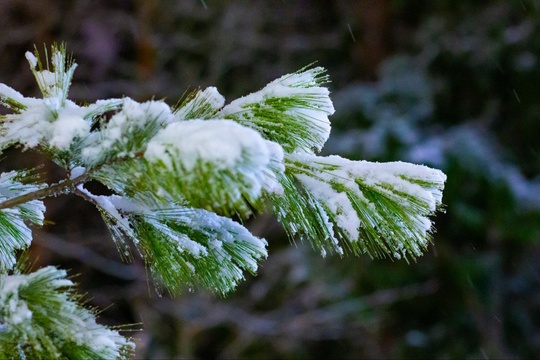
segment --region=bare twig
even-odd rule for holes
[[[0,209],[10,208],[29,202],[29,201],[42,199],[48,197],[52,197],[63,194],[66,194],[74,191],[78,185],[82,184],[88,181],[90,177],[88,173],[85,173],[72,179],[69,178],[44,188],[21,195],[4,201],[0,203]]]

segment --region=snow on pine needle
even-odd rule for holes
[[[278,203],[277,212],[280,219],[292,234],[298,232],[302,235],[313,235],[315,243],[325,252],[325,244],[338,253],[343,253],[343,247],[353,253],[366,253],[373,257],[382,257],[390,255],[397,259],[410,257],[415,258],[422,255],[429,242],[432,225],[429,216],[433,215],[442,205],[442,190],[447,176],[441,171],[424,166],[400,162],[378,163],[363,161],[353,161],[336,156],[321,157],[305,154],[288,155],[288,171],[300,184],[302,191],[294,188],[288,190],[284,200]],[[302,201],[313,204],[317,212],[307,216],[318,216],[323,221],[295,222],[295,215],[289,216],[291,204],[297,201],[296,197],[305,197]],[[323,227],[318,230],[310,229],[313,227]]]
[[[43,96],[41,99],[29,97],[25,97],[20,93],[4,84],[0,84],[0,103],[15,112],[0,117],[0,150],[14,144],[19,144],[27,148],[35,148],[39,146],[56,150],[58,152],[73,150],[73,146],[90,134],[93,119],[98,115],[118,108],[119,100],[115,99],[101,100],[87,106],[80,106],[67,98],[69,88],[76,65],[68,58],[65,47],[53,45],[52,49],[51,66],[47,63],[45,68],[40,59],[34,54],[27,52],[26,57]]]
[[[129,98],[124,98],[118,102],[119,110],[109,119],[100,119],[101,122],[99,131],[94,131],[85,138],[81,145],[82,150],[81,154],[84,165],[90,167],[110,162],[116,158],[132,158],[145,149],[146,144],[156,133],[173,120],[173,116],[170,107],[162,101],[148,101],[143,103],[139,103]]]
[[[151,209],[131,198],[114,195],[110,196],[94,195],[80,186],[79,190],[98,207],[114,238],[121,252],[129,248],[124,242],[131,240],[145,261],[155,281],[156,289],[159,293],[163,287],[173,294],[185,286],[195,287],[201,285],[224,295],[233,290],[237,283],[244,278],[244,270],[256,274],[258,261],[267,257],[267,241],[254,236],[242,225],[230,219],[202,209],[190,208],[169,204],[163,209]]]
[[[174,112],[176,118],[180,120],[205,119],[210,119],[225,105],[225,99],[218,91],[215,87],[209,87],[202,91],[199,90],[189,93],[186,97],[178,106]]]
[[[329,81],[324,68],[320,67],[303,69],[295,73],[286,75],[269,83],[261,90],[233,101],[227,105],[219,112],[218,116],[234,120],[241,124],[252,128],[258,131],[267,139],[279,143],[287,152],[300,151],[307,152],[320,151],[330,134],[330,124],[328,116],[334,114],[334,108],[329,96],[329,90],[321,85]]]
[[[66,278],[66,271],[49,266],[28,274],[23,274],[18,271],[11,275],[0,273],[0,358],[39,359],[72,358],[83,359],[128,359],[134,350],[135,344],[119,334],[117,330],[100,325],[95,322],[96,311],[82,307],[79,303],[80,296],[75,294],[72,289],[74,285],[72,281]]]
[[[263,191],[273,192],[280,190],[275,173],[283,170],[283,152],[280,146],[262,138],[259,133],[229,120],[218,120],[189,120],[170,124],[162,130],[148,143],[144,156],[149,163],[149,171],[157,173],[153,177],[157,179],[162,188],[171,193],[178,188],[184,199],[193,206],[217,212],[226,216],[237,215],[245,218],[251,214],[251,207],[261,208],[260,200]]]
[[[36,52],[25,54],[42,94],[42,99],[27,97],[0,83],[0,104],[14,112],[0,117],[0,151],[12,145],[42,152],[67,172],[67,178],[52,185],[24,181],[25,171],[0,174],[0,358],[125,358],[134,345],[115,331],[96,324],[94,314],[78,305],[63,271],[48,267],[27,275],[7,275],[16,263],[16,252],[30,246],[32,236],[28,223],[42,225],[44,210],[43,197],[73,193],[94,204],[109,228],[122,258],[130,260],[132,247],[142,256],[159,292],[164,288],[174,295],[184,286],[203,286],[221,294],[230,293],[244,277],[245,272],[255,273],[261,260],[267,257],[267,241],[254,236],[241,224],[230,217],[242,220],[270,205],[291,237],[309,241],[322,253],[355,254],[366,253],[373,257],[416,258],[426,251],[432,230],[431,216],[442,206],[442,192],[446,176],[438,170],[402,162],[380,163],[347,160],[337,156],[317,157],[330,134],[330,117],[335,111],[326,86],[328,76],[322,67],[305,68],[272,81],[262,89],[226,104],[225,98],[213,87],[192,92],[173,109],[161,99],[140,103],[128,98],[100,100],[82,107],[67,98],[76,65],[67,54],[64,45],[54,45],[44,64]],[[87,181],[98,181],[108,188],[110,195],[93,195],[84,186]]]
[[[255,274],[260,260],[267,257],[266,240],[253,236],[245,227],[230,219],[205,210],[174,207],[142,215],[132,214],[130,218],[133,224],[137,236],[140,240],[138,246],[159,286],[164,286],[171,292],[187,285],[195,287],[202,285],[218,293],[225,295],[235,288],[238,282],[244,279],[244,270]]]
[[[16,262],[16,251],[25,249],[30,245],[32,238],[32,233],[25,221],[32,223],[39,226],[43,225],[45,208],[43,202],[38,200],[33,200],[12,208],[8,208],[0,210],[0,273],[12,269]],[[24,179],[31,178],[31,173],[23,171],[13,171],[0,174],[0,202],[22,194],[37,190],[43,186],[23,183]]]

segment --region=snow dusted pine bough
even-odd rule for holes
[[[259,91],[226,104],[224,99],[214,87],[192,93],[177,106],[172,108],[163,101],[137,102],[129,98],[101,100],[83,107],[69,100],[67,94],[76,65],[68,58],[64,46],[55,46],[44,64],[36,54],[27,53],[26,57],[43,95],[42,99],[25,97],[10,87],[0,83],[0,102],[14,113],[2,117],[0,124],[0,149],[16,146],[42,152],[66,171],[66,179],[56,184],[40,183],[35,170],[6,172],[0,175],[0,358],[128,358],[134,349],[133,342],[112,329],[96,324],[93,312],[81,306],[65,271],[48,266],[29,274],[16,254],[30,246],[32,236],[28,224],[43,225],[45,208],[41,198],[72,192],[94,204],[108,226],[122,258],[131,259],[130,249],[135,248],[150,270],[158,291],[165,289],[175,294],[184,286],[203,286],[221,294],[229,293],[243,278],[245,271],[256,272],[259,261],[267,256],[266,241],[253,235],[232,217],[243,219],[270,206],[291,237],[308,241],[323,254],[367,254],[375,258],[416,259],[428,247],[432,225],[429,218],[441,205],[442,191],[446,177],[440,170],[402,162],[380,163],[352,161],[336,156],[321,157],[316,155],[329,137],[330,125],[328,118],[334,111],[328,89],[322,86],[329,80],[322,67],[306,68],[273,81]],[[114,195],[94,195],[83,186],[90,180],[98,181],[108,187]]]

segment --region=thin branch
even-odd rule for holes
[[[37,200],[49,197],[53,197],[64,194],[72,193],[74,192],[80,195],[77,191],[77,186],[85,183],[91,179],[91,172],[92,172],[100,168],[104,165],[108,165],[110,166],[123,161],[134,158],[141,158],[144,152],[142,150],[135,153],[134,157],[124,157],[113,159],[110,163],[101,165],[92,169],[72,179],[70,178],[65,179],[57,183],[38,190],[21,195],[4,201],[0,203],[0,210],[17,206],[33,200]],[[83,197],[87,200],[93,203],[96,203],[89,197]]]
[[[85,173],[72,179],[66,179],[60,182],[35,191],[24,194],[4,201],[0,203],[0,210],[3,209],[10,208],[29,202],[29,201],[42,199],[48,197],[69,193],[74,191],[78,185],[82,184],[91,179],[89,173]]]
[[[81,189],[77,187],[76,186],[73,190],[73,193],[78,196],[94,205],[99,209],[100,208],[100,204],[96,201],[96,199],[89,195],[91,194],[85,189]]]

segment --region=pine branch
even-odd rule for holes
[[[19,250],[24,249],[30,245],[32,238],[32,232],[25,222],[30,222],[39,226],[43,224],[45,208],[44,204],[38,200],[32,200],[7,209],[0,210],[0,273],[9,270],[15,265],[16,261],[15,253]],[[20,171],[12,171],[0,174],[0,199],[12,198],[22,193],[28,193],[40,188],[40,185],[28,184],[20,182],[26,178],[31,177],[30,172]]]
[[[42,225],[45,208],[40,199],[73,192],[96,206],[108,227],[122,257],[131,258],[130,247],[138,250],[154,279],[158,292],[163,287],[174,293],[184,286],[205,286],[223,295],[231,291],[244,276],[245,271],[256,273],[259,261],[267,255],[265,240],[256,237],[230,217],[246,218],[256,211],[262,211],[267,199],[290,236],[308,240],[323,253],[366,253],[373,257],[414,258],[421,255],[429,243],[432,226],[430,218],[442,205],[442,191],[446,177],[442,172],[427,167],[397,162],[383,164],[348,160],[335,156],[319,157],[314,154],[321,150],[330,133],[329,117],[334,111],[328,89],[322,85],[329,80],[323,68],[306,68],[275,80],[259,91],[225,104],[225,100],[214,87],[191,93],[174,111],[163,101],[137,102],[128,98],[103,100],[81,107],[66,98],[76,65],[67,55],[64,45],[53,45],[51,58],[42,63],[37,52],[25,54],[44,98],[28,98],[0,83],[0,103],[15,112],[0,118],[0,150],[15,144],[40,150],[72,175],[53,185],[25,184],[17,179],[18,172],[0,174],[0,356],[11,357],[111,357],[125,357],[133,345],[113,331],[97,326],[92,313],[78,308],[70,292],[59,288],[72,286],[61,270],[46,268],[29,275],[5,275],[15,265],[15,253],[31,244],[31,232],[26,222]],[[82,186],[89,180],[98,180],[114,192],[111,196],[94,195]],[[53,321],[59,313],[60,321]]]
[[[173,294],[185,286],[195,287],[201,285],[224,295],[232,290],[243,277],[243,270],[256,273],[258,260],[267,256],[266,241],[251,235],[247,229],[230,219],[205,210],[179,206],[171,203],[160,209],[152,208],[131,198],[116,196],[97,196],[80,186],[75,193],[97,206],[108,226],[121,254],[127,256],[128,247],[125,241],[131,241],[139,251],[156,282],[156,291],[164,287]]]
[[[235,100],[221,110],[216,116],[236,121],[245,126],[255,129],[265,138],[280,144],[288,152],[309,152],[320,151],[330,134],[330,124],[328,116],[334,113],[334,108],[329,96],[329,92],[327,88],[319,86],[329,81],[324,68],[318,67],[308,69],[304,68],[295,73],[286,75],[273,81],[259,91]]]
[[[389,163],[372,163],[364,161],[352,161],[335,156],[321,157],[305,154],[296,154],[287,156],[287,168],[285,177],[281,179],[285,195],[280,199],[275,199],[275,210],[279,219],[292,235],[297,234],[306,237],[325,254],[327,249],[341,253],[347,251],[355,254],[366,253],[373,257],[384,257],[390,255],[397,259],[410,257],[414,259],[422,254],[429,242],[432,224],[428,217],[441,207],[442,191],[446,177],[441,171],[422,166],[399,162]],[[296,204],[306,204],[306,210]]]
[[[35,200],[40,200],[49,197],[54,197],[59,195],[73,192],[77,186],[90,180],[90,176],[87,172],[72,179],[67,179],[63,180],[58,183],[30,192],[0,202],[0,210],[3,209],[12,208],[29,202]]]
[[[66,278],[66,272],[50,266],[29,274],[19,274],[9,275],[0,273],[0,359],[50,359],[54,358],[77,359],[128,359],[134,350],[135,344],[119,334],[117,330],[100,325],[95,322],[95,310],[83,308],[80,304],[81,297],[72,290],[73,282]]]
[[[94,171],[93,178],[102,182],[119,194],[140,199],[141,193],[152,204],[165,204],[171,202],[209,210],[227,216],[236,215],[246,219],[254,209],[263,209],[262,193],[279,191],[279,184],[276,179],[276,174],[283,171],[283,151],[279,145],[263,139],[257,132],[228,120],[191,120],[170,123],[148,142],[142,156],[116,163],[112,166],[106,165]]]

